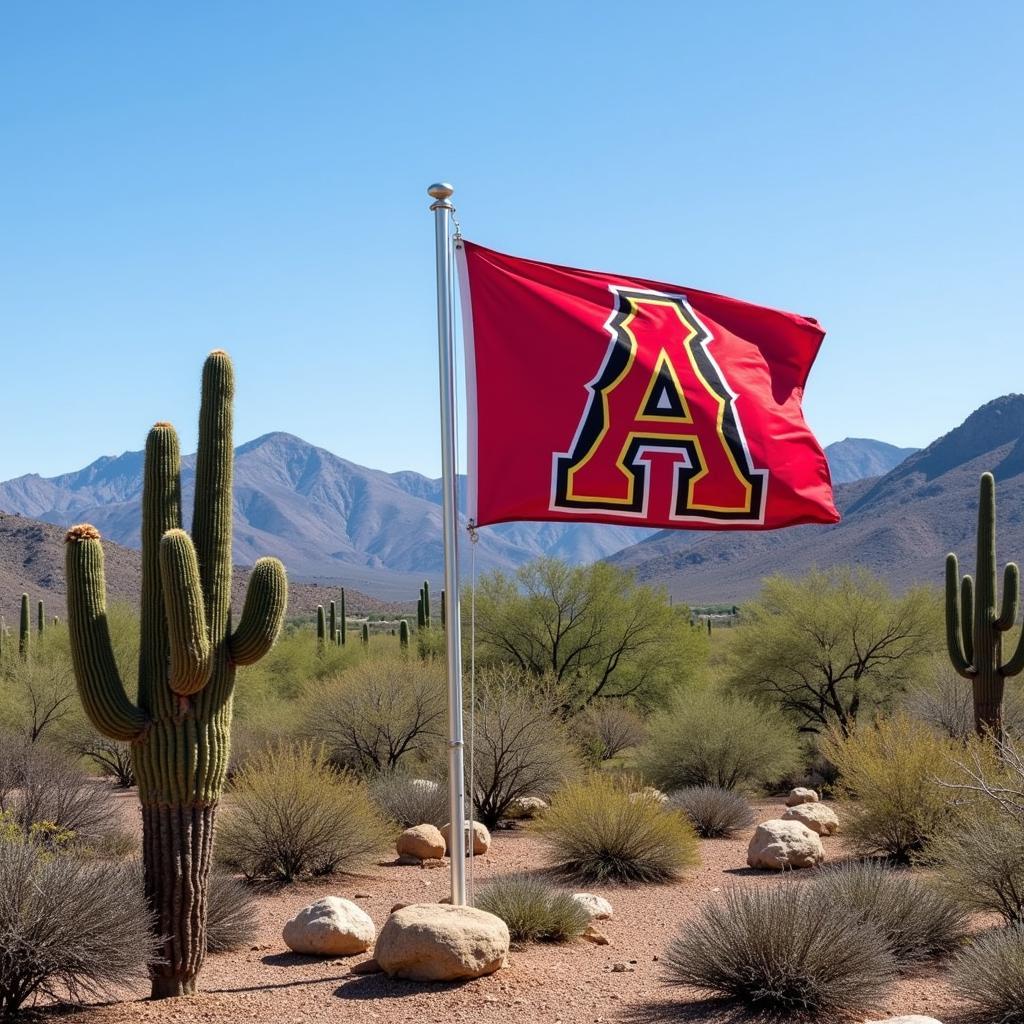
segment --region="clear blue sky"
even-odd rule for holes
[[[199,367],[211,346],[230,349],[238,371],[237,439],[282,428],[363,464],[438,472],[432,230],[424,188],[439,177],[454,181],[465,235],[486,245],[534,258],[663,279],[814,315],[830,330],[806,397],[807,418],[825,443],[853,434],[920,446],[954,425],[984,400],[1024,386],[1021,330],[1024,4],[1014,3],[405,3],[49,1],[5,4],[0,12],[0,477],[76,469],[99,455],[141,447],[149,424],[164,417],[178,424],[186,449],[194,444]]]

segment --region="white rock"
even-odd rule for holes
[[[788,868],[801,868],[815,866],[826,858],[819,835],[800,822],[774,819],[758,825],[748,847],[747,863],[750,867],[780,870]]]
[[[538,816],[548,809],[548,803],[540,797],[532,796],[517,797],[511,802],[506,812],[508,817],[514,819],[531,819]]]
[[[610,919],[613,915],[613,907],[607,899],[590,893],[573,893],[572,899],[583,906],[590,916],[591,920],[597,920]]]
[[[882,1020],[866,1021],[865,1024],[941,1024],[943,1023],[934,1018],[926,1016],[916,1015],[906,1015],[898,1017],[888,1018]]]
[[[358,954],[365,951],[373,944],[376,932],[372,919],[352,901],[329,895],[304,908],[284,925],[282,937],[287,946],[294,952],[307,955],[342,956]]]
[[[839,830],[839,819],[831,807],[823,803],[807,803],[791,807],[784,812],[780,820],[797,820],[821,836],[831,836]]]
[[[396,851],[400,857],[413,857],[422,860],[442,859],[445,853],[445,841],[440,830],[436,826],[429,824],[421,824],[405,830],[399,835],[396,841]]]
[[[473,851],[474,857],[488,853],[491,843],[491,836],[489,831],[481,822],[473,821]],[[451,832],[451,823],[446,823],[441,830],[446,853],[450,844]],[[467,822],[466,829],[466,849],[468,855],[469,847],[469,826]]]
[[[819,798],[818,794],[812,789],[802,787],[798,787],[791,790],[786,800],[786,807],[793,807],[802,804],[818,802]]]
[[[475,908],[438,904],[412,904],[391,914],[382,928],[373,955],[383,971],[393,977],[422,981],[443,981],[474,978],[495,972],[505,964],[510,940],[507,926],[499,917]]]

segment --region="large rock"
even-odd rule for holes
[[[607,899],[590,893],[574,893],[571,898],[585,908],[592,920],[599,920],[610,919],[613,915],[613,907]]]
[[[446,844],[441,832],[436,826],[429,824],[422,824],[407,829],[401,833],[396,841],[396,851],[400,857],[411,857],[423,860],[439,859],[444,857]]]
[[[941,1024],[943,1023],[934,1018],[926,1016],[916,1015],[903,1015],[903,1016],[888,1018],[882,1020],[868,1021],[864,1024]]]
[[[472,852],[475,857],[487,853],[491,844],[491,836],[489,831],[481,822],[473,821],[473,845]],[[446,853],[450,845],[451,837],[451,823],[446,823],[441,830]],[[467,822],[466,829],[466,851],[469,852],[469,826]]]
[[[282,935],[284,942],[294,952],[307,955],[342,956],[358,954],[365,951],[373,944],[376,932],[372,919],[352,901],[329,895],[304,908],[284,925]]]
[[[786,800],[786,807],[792,807],[809,803],[816,803],[819,799],[818,795],[815,790],[802,787],[798,787],[791,790]]]
[[[831,807],[823,803],[806,803],[789,808],[782,816],[781,820],[797,820],[821,836],[831,836],[839,830],[839,819]]]
[[[506,924],[496,916],[475,908],[437,904],[411,904],[391,914],[382,928],[375,947],[374,955],[382,970],[390,976],[421,981],[445,981],[474,978],[495,972],[504,965],[509,949],[510,936]]]
[[[758,825],[748,847],[747,864],[753,868],[782,869],[812,867],[824,860],[825,854],[819,835],[798,821],[774,819]]]
[[[542,814],[549,806],[547,802],[540,797],[532,796],[524,796],[517,798],[511,802],[506,811],[507,817],[514,819],[532,819]]]

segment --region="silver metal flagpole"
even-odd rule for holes
[[[465,850],[465,797],[460,604],[459,596],[457,495],[456,424],[455,417],[456,383],[454,348],[452,249],[449,224],[454,207],[449,200],[455,189],[448,183],[435,183],[428,188],[428,195],[435,200],[430,207],[435,216],[436,271],[442,463],[444,572],[446,596],[446,632],[449,727],[449,774],[451,886],[451,900],[454,905],[466,905]]]

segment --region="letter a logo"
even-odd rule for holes
[[[586,385],[589,396],[570,449],[553,457],[551,509],[564,512],[601,511],[642,519],[652,514],[680,522],[762,522],[769,471],[754,467],[735,405],[737,397],[708,348],[714,338],[682,295],[609,286],[616,304],[605,326],[611,338],[605,359],[595,378]]]

